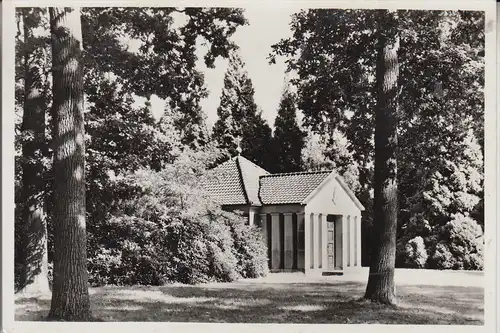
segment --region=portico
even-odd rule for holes
[[[256,224],[261,230],[264,241],[268,249],[269,267],[272,272],[302,271],[308,274],[343,273],[352,269],[361,267],[361,212],[365,209],[339,175],[331,171],[320,171],[274,174],[270,174],[244,158],[238,156],[225,163],[224,170],[230,170],[229,163],[237,163],[233,170],[239,171],[240,181],[237,185],[241,186],[243,193],[239,202],[235,202],[235,190],[231,189],[230,195],[223,192],[225,187],[218,183],[217,195],[231,197],[234,203],[230,204],[227,197],[225,207],[234,210],[242,210],[248,218],[250,224]],[[248,200],[245,205],[244,200]]]
[[[290,271],[299,270],[308,273],[330,273],[341,272],[350,268],[361,267],[361,229],[359,216],[325,215],[321,213],[311,213],[306,216],[305,212],[290,213],[292,212],[260,214],[259,226],[262,230],[264,238],[271,252],[270,259],[270,271]]]

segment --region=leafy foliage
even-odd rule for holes
[[[430,261],[430,267],[441,269],[454,269],[483,270],[484,254],[484,240],[483,233],[480,226],[472,218],[459,214],[455,214],[449,222],[443,227],[439,236],[440,240],[435,247],[434,252]]]
[[[185,146],[197,150],[211,151],[205,117],[198,102],[206,96],[203,74],[196,69],[197,49],[201,45],[206,47],[204,59],[207,66],[213,67],[216,57],[228,57],[230,51],[236,47],[230,39],[236,28],[247,23],[240,8],[122,8],[88,7],[81,10],[84,64],[84,85],[87,105],[85,117],[86,138],[86,172],[88,255],[92,262],[100,262],[116,255],[116,251],[107,252],[100,248],[114,237],[117,207],[136,193],[135,183],[119,180],[141,169],[160,170],[177,158]],[[33,39],[29,46],[22,43],[22,34],[18,34],[16,49],[16,108],[18,128],[24,99],[24,61],[21,56],[27,47],[35,49],[33,59],[40,67],[40,73],[46,82],[50,82],[50,33]],[[165,114],[155,120],[148,102],[145,107],[138,107],[133,103],[136,96],[149,98],[155,94],[166,101]],[[48,31],[46,12],[39,8],[30,8],[23,13],[36,29]],[[52,235],[52,191],[49,187],[46,191],[49,235]],[[16,182],[21,188],[21,181],[20,158],[16,158]],[[16,150],[21,148],[22,134],[18,132],[16,136]],[[49,261],[52,257],[53,239],[49,238]],[[53,175],[49,172],[45,184],[51,184]],[[48,88],[43,96],[50,100],[51,92]],[[45,162],[50,165],[50,148]],[[51,133],[46,133],[46,140],[50,141]],[[112,260],[109,267],[103,270],[112,271]],[[23,248],[16,242],[16,251]],[[16,213],[16,220],[21,216]]]
[[[114,234],[106,239],[89,262],[90,281],[94,284],[147,284],[158,285],[168,282],[197,283],[212,281],[232,281],[241,277],[255,277],[265,275],[267,266],[266,250],[257,229],[244,223],[244,218],[236,214],[223,211],[218,205],[214,204],[198,185],[204,176],[204,167],[210,164],[213,154],[186,151],[174,162],[158,172],[144,169],[125,176],[117,182],[127,184],[123,188],[134,189],[125,200],[115,202],[113,214],[108,224]]]
[[[241,219],[235,219],[233,215],[228,215],[234,218],[227,218],[225,223],[229,226],[234,242],[234,246],[238,263],[237,264],[239,275],[244,278],[255,278],[267,275],[268,271],[268,265],[267,248],[263,241],[261,233],[259,229],[253,226],[249,226],[241,222]]]
[[[427,262],[428,256],[423,238],[419,236],[417,236],[406,243],[404,251],[405,251],[405,263],[408,267],[415,268],[424,268]]]
[[[310,131],[307,138],[306,147],[302,154],[302,162],[306,170],[334,170],[344,178],[347,184],[354,191],[358,191],[360,186],[359,181],[359,167],[355,159],[349,143],[347,139],[343,133],[335,129],[331,135],[320,135]]]
[[[228,57],[231,50],[237,48],[229,38],[239,26],[247,24],[242,9],[232,8],[175,8],[171,7],[139,8],[99,8],[93,7],[83,9],[82,21],[86,54],[86,63],[88,72],[113,73],[125,91],[148,98],[153,94],[168,102],[168,109],[176,114],[175,125],[182,136],[182,143],[192,147],[203,146],[207,141],[208,134],[206,130],[205,117],[199,104],[201,99],[207,96],[203,74],[196,68],[197,50],[200,44],[205,45],[207,50],[204,57],[205,63],[208,67],[213,67],[216,57]],[[138,51],[129,50],[129,42],[135,45]]]
[[[121,177],[128,176],[141,169],[148,168],[158,171],[174,161],[185,147],[199,150],[207,149],[209,138],[204,115],[199,104],[200,100],[206,96],[203,74],[196,69],[196,51],[200,37],[208,48],[205,58],[206,65],[212,66],[216,56],[226,57],[235,46],[229,38],[238,26],[247,24],[240,9],[218,8],[92,8],[82,8],[82,26],[84,43],[85,77],[85,88],[88,106],[86,116],[86,160],[88,239],[89,257],[97,260],[101,254],[101,246],[111,241],[117,225],[111,222],[117,219],[115,210],[118,202],[126,201],[136,190],[133,182],[118,181]],[[149,102],[143,107],[134,106],[134,96],[142,96],[148,99],[154,94],[166,101],[165,111],[157,120],[152,114]],[[136,51],[130,48],[131,44],[136,45]]]
[[[474,213],[483,208],[480,204],[483,193],[483,159],[480,148],[471,130],[455,141],[440,145],[440,149],[435,152],[437,156],[427,155],[427,164],[418,169],[414,169],[411,173],[411,177],[405,178],[404,186],[413,186],[418,185],[419,191],[412,196],[408,196],[404,202],[409,209],[402,214],[402,218],[407,218],[408,220],[402,220],[400,241],[401,246],[410,238],[416,235],[423,237],[428,248],[433,248],[436,244],[442,226],[446,224],[454,214],[461,214],[468,217],[478,215]],[[449,155],[449,159],[442,159],[443,154]],[[483,221],[477,221],[478,225],[483,225]],[[408,185],[409,180],[416,183]]]
[[[398,140],[400,148],[398,153],[399,213],[398,247],[399,265],[405,265],[405,245],[417,236],[423,237],[427,248],[434,246],[430,236],[436,236],[438,229],[450,219],[452,214],[459,213],[473,215],[483,226],[482,201],[482,153],[484,149],[484,13],[468,11],[431,11],[401,10],[397,13],[400,40],[399,57]],[[305,125],[321,136],[328,136],[334,128],[344,134],[351,147],[353,157],[357,165],[360,185],[357,193],[365,207],[370,206],[373,175],[374,142],[375,72],[376,58],[377,10],[310,9],[292,15],[291,26],[294,36],[282,40],[273,46],[269,61],[274,62],[277,56],[284,56],[289,70],[298,74],[292,82],[297,88],[298,104],[304,115]],[[366,219],[371,214],[364,214],[364,226],[370,225]],[[372,231],[364,228],[363,235]]]

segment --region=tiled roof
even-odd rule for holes
[[[258,195],[259,187],[259,176],[270,174],[266,171],[245,158],[241,156],[236,156],[218,166],[210,171],[212,175],[203,185],[214,200],[223,205],[233,205],[244,204],[261,205]]]
[[[312,191],[316,189],[333,171],[314,171],[312,172],[307,172],[287,173],[267,175],[260,177],[260,189],[259,196],[262,204],[283,204],[302,203]]]
[[[260,167],[242,156],[238,156],[237,159],[238,160],[243,181],[244,188],[246,191],[249,202],[254,205],[261,205],[259,197],[259,177],[265,175],[269,175],[269,172]]]

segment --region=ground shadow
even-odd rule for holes
[[[365,284],[356,282],[320,283],[268,283],[264,284],[235,282],[231,284],[214,284],[193,286],[173,285],[161,287],[136,286],[132,287],[105,287],[92,289],[91,297],[93,313],[105,321],[143,321],[245,323],[328,323],[332,324],[361,323],[402,324],[457,324],[482,325],[484,316],[483,303],[483,288],[412,286],[402,286],[398,288],[398,296],[400,304],[396,309],[358,300],[363,296]],[[50,299],[30,299],[16,300],[16,320],[43,320],[50,305]]]

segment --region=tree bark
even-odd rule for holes
[[[369,277],[365,295],[366,299],[381,303],[396,305],[396,295],[394,278],[396,247],[396,238],[398,206],[397,170],[396,155],[397,145],[398,77],[399,73],[398,56],[399,41],[396,26],[397,18],[395,13],[385,11],[380,13],[377,51],[378,55],[376,67],[377,104],[375,112],[375,143],[374,188],[374,245]]]
[[[53,83],[53,99],[52,112],[54,132],[54,270],[52,298],[49,319],[71,321],[85,321],[90,319],[86,246],[84,157],[83,77],[81,24],[79,10],[67,8],[49,8],[52,40]]]
[[[22,250],[23,255],[22,262],[23,268],[20,278],[20,286],[21,292],[30,294],[49,293],[47,243],[47,229],[44,209],[45,197],[44,185],[45,172],[42,158],[44,157],[46,152],[45,133],[45,113],[47,105],[44,92],[43,71],[44,60],[38,59],[35,52],[39,50],[32,32],[34,27],[30,26],[29,16],[34,14],[27,7],[23,12],[24,58],[24,92],[25,90],[22,126],[22,200],[23,204],[22,235],[23,239]]]

